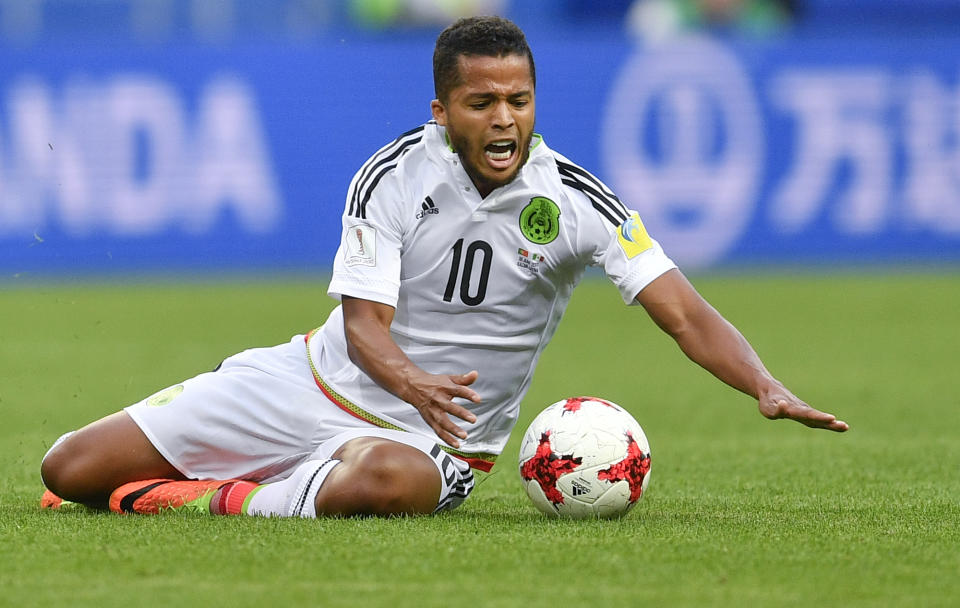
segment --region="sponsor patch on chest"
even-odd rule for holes
[[[545,258],[542,254],[532,252],[519,247],[518,252],[517,266],[533,273],[540,273],[540,265],[544,262]]]

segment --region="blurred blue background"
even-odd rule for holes
[[[352,174],[378,147],[429,118],[432,47],[439,30],[459,15],[498,13],[512,18],[527,32],[538,66],[538,130],[550,145],[599,176],[642,216],[649,230],[684,268],[943,266],[960,260],[960,2],[952,0],[354,0],[0,0],[0,283],[20,278],[191,272],[327,272],[338,243],[344,196]]]

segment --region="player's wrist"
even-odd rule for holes
[[[783,393],[786,389],[782,383],[768,375],[757,379],[754,385],[754,395],[758,400],[763,401],[771,398],[772,394]]]

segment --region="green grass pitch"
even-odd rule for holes
[[[943,273],[922,275],[706,276],[694,281],[703,294],[750,339],[770,369],[802,398],[847,420],[853,429],[845,435],[809,430],[793,422],[763,420],[752,400],[724,386],[687,360],[639,309],[626,309],[609,283],[590,279],[581,286],[554,341],[542,359],[517,430],[499,463],[461,509],[433,518],[299,521],[172,514],[158,517],[122,516],[85,511],[40,512],[39,460],[57,436],[215,364],[242,348],[278,343],[321,323],[332,304],[322,280],[276,280],[265,282],[106,285],[5,284],[0,297],[0,605],[369,606],[955,606],[960,599],[960,384],[960,278]],[[523,495],[516,470],[518,440],[526,424],[541,408],[561,398],[581,394],[604,396],[632,410],[652,443],[653,478],[644,500],[626,519],[609,522],[549,521],[538,514]]]

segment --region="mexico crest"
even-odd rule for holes
[[[145,405],[153,407],[160,407],[168,404],[183,392],[184,388],[183,384],[178,384],[157,392],[146,400]]]
[[[521,232],[528,240],[536,244],[546,244],[555,240],[559,233],[560,226],[559,221],[560,211],[558,206],[551,200],[545,197],[533,197],[521,212],[519,220]]]

